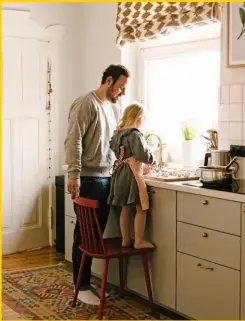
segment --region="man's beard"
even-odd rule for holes
[[[108,100],[109,101],[113,103],[116,103],[117,102],[119,97],[117,96],[116,98],[113,94],[113,85],[111,85],[108,89],[106,95],[106,96]]]

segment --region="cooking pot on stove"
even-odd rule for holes
[[[237,157],[234,157],[230,163],[226,166],[206,166],[200,167],[198,171],[199,171],[200,181],[203,185],[203,186],[207,186],[214,187],[214,186],[219,187],[227,187],[231,185],[232,183],[233,176],[235,172],[234,166],[232,169],[231,165],[236,161]]]
[[[209,166],[207,165],[214,166],[227,166],[229,163],[231,159],[231,154],[229,150],[211,150],[210,152],[205,154],[204,166]],[[210,158],[210,163],[209,161]]]

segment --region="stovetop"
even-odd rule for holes
[[[213,187],[207,186],[202,186],[204,185],[200,182],[199,181],[195,182],[182,183],[182,185],[190,186],[195,187],[209,189],[216,190],[233,193],[241,194],[245,194],[245,179],[233,179],[232,183],[229,187],[211,186]]]

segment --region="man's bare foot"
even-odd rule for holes
[[[152,248],[156,247],[151,243],[147,241],[143,240],[142,241],[136,242],[135,241],[134,248],[137,249]]]

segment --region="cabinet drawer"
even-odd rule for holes
[[[76,218],[75,220],[74,218],[69,216],[65,216],[65,259],[70,262],[72,262],[72,250],[73,238],[73,234],[76,222]]]
[[[228,320],[238,320],[239,318],[240,281],[240,272],[215,264],[183,254],[179,253],[177,255],[177,311],[184,314],[192,319],[203,320]]]
[[[240,247],[241,239],[240,237],[211,230],[184,223],[178,222],[177,227],[177,250],[183,253],[189,254],[206,260],[230,267],[235,269],[240,270]]]
[[[205,227],[224,232],[240,236],[240,219],[241,215],[240,211],[241,205],[237,202],[223,200],[199,195],[195,195],[187,193],[177,192],[177,220],[180,221],[200,226]]]
[[[65,215],[70,216],[76,218],[76,215],[74,211],[74,204],[71,198],[71,195],[66,193],[65,194]]]

